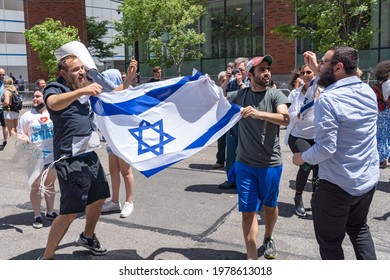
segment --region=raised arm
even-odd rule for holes
[[[53,94],[47,97],[46,101],[46,105],[51,109],[54,111],[58,111],[62,110],[66,108],[72,103],[76,100],[83,95],[88,95],[95,96],[102,92],[102,88],[99,84],[95,83],[94,83],[82,88],[73,91],[60,94]]]

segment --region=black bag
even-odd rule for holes
[[[16,92],[12,92],[12,100],[10,106],[10,110],[13,111],[18,111],[22,110],[23,106],[23,102],[21,96],[17,93]]]

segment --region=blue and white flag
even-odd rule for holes
[[[91,97],[92,108],[96,115],[98,126],[103,135],[113,152],[146,176],[149,177],[177,162],[191,156],[215,141],[241,119],[240,111],[241,107],[230,103],[226,100],[220,87],[199,71],[192,76],[180,77],[153,83],[148,83],[121,91],[115,92],[105,92],[95,97]]]

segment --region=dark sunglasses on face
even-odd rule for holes
[[[302,75],[306,75],[304,74],[309,75],[313,73],[314,72],[310,71],[303,71],[299,73]]]

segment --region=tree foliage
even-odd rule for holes
[[[113,52],[114,44],[112,43],[107,43],[103,41],[103,37],[107,34],[107,26],[110,21],[104,20],[100,22],[96,21],[96,17],[87,17],[87,31],[88,49],[91,55],[95,57],[101,61],[105,58],[114,56],[116,54]]]
[[[316,49],[323,52],[336,45],[347,45],[359,49],[369,48],[374,34],[378,30],[373,27],[371,20],[371,15],[375,6],[378,1],[374,0],[346,0],[342,1],[336,0],[285,0],[290,2],[296,9],[298,18],[300,22],[299,26],[282,24],[274,28],[271,32],[282,36],[289,39],[306,39],[311,41]]]
[[[56,49],[65,44],[72,41],[80,40],[78,36],[78,30],[76,27],[70,26],[65,27],[59,20],[53,20],[52,18],[48,18],[42,23],[36,25],[29,29],[24,32],[26,38],[34,51],[37,52],[41,63],[38,67],[43,70],[49,72],[49,79],[55,79],[57,72],[57,61],[54,53]]]
[[[131,45],[138,41],[145,42],[146,48],[147,64],[151,66],[159,65],[167,67],[175,65],[179,76],[181,75],[181,65],[184,60],[191,60],[200,59],[202,55],[199,45],[205,43],[205,34],[198,32],[197,25],[201,16],[205,13],[204,0],[167,0],[163,1],[147,0],[125,0],[119,8],[123,15],[122,19],[115,23],[115,28],[120,35],[115,39],[117,44]]]

